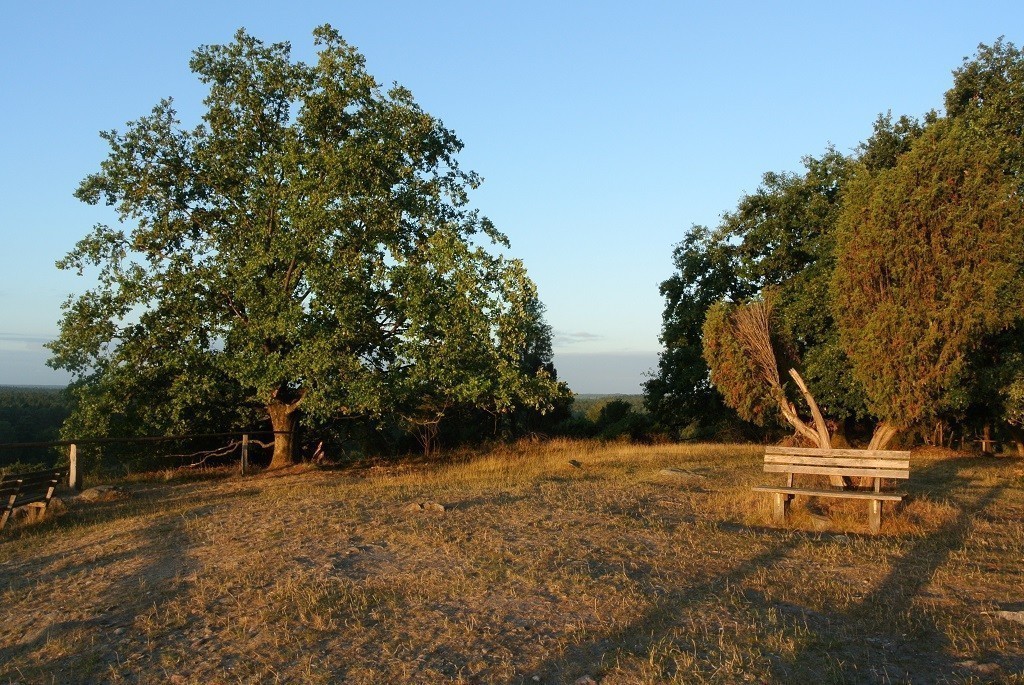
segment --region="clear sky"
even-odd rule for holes
[[[229,42],[239,26],[267,42],[290,41],[296,58],[312,58],[312,27],[329,22],[365,55],[369,71],[385,84],[398,81],[466,143],[461,163],[486,178],[473,203],[505,232],[537,283],[555,333],[556,364],[573,389],[581,393],[638,392],[646,373],[656,365],[662,304],[657,285],[672,273],[671,250],[693,223],[712,224],[768,171],[798,171],[802,155],[819,154],[830,144],[847,153],[867,136],[879,112],[918,115],[940,106],[952,72],[980,44],[1001,37],[1024,44],[1024,3],[1016,2],[631,2],[276,1],[70,2],[5,2],[0,34],[0,237],[0,384],[62,384],[68,377],[45,368],[42,343],[56,335],[62,300],[90,285],[85,279],[57,271],[53,263],[96,223],[112,220],[107,210],[81,204],[71,196],[79,181],[97,168],[107,152],[97,133],[145,115],[161,97],[173,96],[186,124],[197,121],[204,92],[187,67],[191,51],[200,45]]]

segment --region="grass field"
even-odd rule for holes
[[[907,505],[884,513],[881,536],[868,537],[866,503],[828,499],[813,513],[797,498],[790,529],[770,526],[768,498],[749,489],[772,478],[760,472],[760,449],[747,446],[637,446],[557,442],[522,445],[447,463],[341,471],[297,469],[288,473],[132,482],[128,499],[75,505],[55,520],[0,532],[0,682],[26,683],[445,683],[712,683],[1024,683],[1024,623],[1024,542],[1024,461],[935,453],[914,454]]]

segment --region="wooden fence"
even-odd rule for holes
[[[273,444],[252,440],[252,436],[263,436],[289,433],[284,431],[258,430],[254,431],[165,436],[143,436],[127,438],[85,438],[62,441],[11,443],[0,444],[0,450],[9,450],[33,448],[67,447],[69,459],[69,487],[81,492],[83,473],[79,463],[78,450],[79,445],[92,444],[147,443],[194,439],[231,438],[240,438],[240,474],[245,475],[249,469],[249,454],[250,444],[254,443],[262,447],[267,447]],[[223,454],[228,454],[235,449],[233,448]]]

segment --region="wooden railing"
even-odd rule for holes
[[[240,474],[245,475],[249,469],[249,444],[254,443],[262,447],[268,447],[273,444],[250,439],[254,436],[272,436],[278,434],[289,434],[285,431],[259,430],[252,431],[164,436],[143,436],[123,438],[79,438],[61,441],[9,443],[0,444],[0,450],[59,447],[68,447],[69,465],[68,485],[77,492],[82,490],[82,470],[79,464],[78,445],[89,445],[145,443],[167,442],[178,440],[191,440],[221,438],[240,438]],[[225,455],[235,450],[231,448]],[[215,452],[211,450],[205,452]]]

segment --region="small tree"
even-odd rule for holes
[[[772,338],[772,319],[773,305],[770,299],[751,301],[740,306],[721,301],[710,310],[704,326],[704,353],[711,371],[711,380],[723,395],[728,405],[735,409],[742,418],[760,425],[779,415],[790,424],[801,438],[818,447],[827,448],[831,447],[831,435],[820,409],[797,370],[791,367],[788,372],[806,402],[811,414],[810,423],[801,417],[794,402],[789,399],[779,374],[779,354]]]

